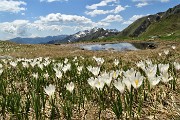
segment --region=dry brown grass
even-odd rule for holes
[[[2,54],[7,54],[14,57],[23,57],[28,58],[43,57],[58,58],[63,57],[82,56],[88,57],[93,56],[97,56],[107,58],[120,58],[126,61],[133,60],[138,60],[148,58],[157,57],[159,52],[163,52],[164,49],[169,49],[171,52],[172,50],[171,46],[174,45],[176,46],[176,52],[180,52],[180,42],[162,41],[154,41],[158,43],[158,48],[154,49],[150,49],[134,51],[114,52],[116,51],[94,51],[82,50],[78,47],[83,44],[85,43],[71,44],[53,45],[25,45],[13,44],[13,47],[18,48],[17,50],[8,52]],[[135,42],[140,42],[138,41],[132,41]],[[87,43],[90,44],[92,43]]]

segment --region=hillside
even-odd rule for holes
[[[126,36],[127,37],[148,37],[152,36],[167,37],[172,37],[172,36],[176,37],[180,36],[180,4],[176,6],[167,10],[166,12],[161,12],[156,14],[143,17],[137,20],[133,23],[130,25],[125,29],[118,34],[118,36],[122,37]]]

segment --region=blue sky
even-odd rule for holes
[[[41,37],[58,35],[65,34],[72,34],[82,30],[90,29],[96,27],[100,27],[108,29],[116,29],[120,31],[122,30],[134,21],[139,18],[146,15],[150,14],[154,14],[165,11],[169,8],[171,8],[176,5],[180,4],[179,0],[0,0],[0,40],[6,40],[17,37]]]

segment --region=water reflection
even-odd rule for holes
[[[118,51],[133,50],[138,50],[135,46],[129,43],[117,43],[115,44],[100,44],[86,45],[81,46],[81,48],[85,49],[86,50],[98,51],[101,50],[109,50]]]

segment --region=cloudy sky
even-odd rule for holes
[[[180,4],[179,0],[0,0],[0,40],[5,40],[17,37],[38,37],[51,36],[63,34],[72,34],[79,31],[89,29],[96,27],[101,27],[109,29],[115,29],[122,30],[134,21],[139,18],[146,15],[150,14],[154,14],[158,12],[166,11],[169,8],[173,7],[178,4]]]

